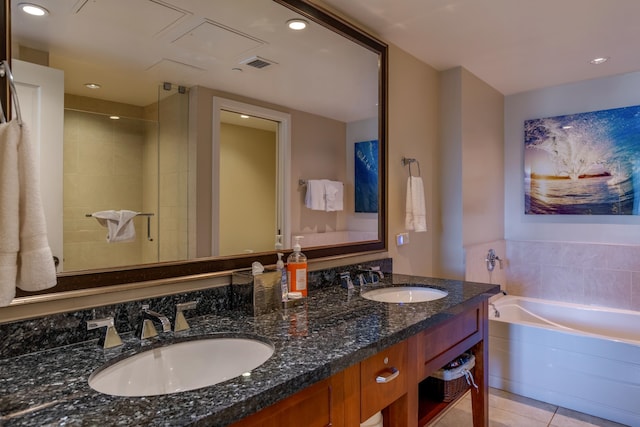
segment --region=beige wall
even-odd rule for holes
[[[442,224],[436,274],[445,278],[463,279],[465,275],[465,265],[464,246],[504,239],[504,156],[503,131],[504,97],[497,91],[460,66],[441,73],[440,89],[441,133],[438,176],[441,196]]]
[[[504,96],[496,90],[465,69],[462,69],[463,83],[463,133],[462,148],[463,200],[462,204],[463,218],[463,246],[474,245],[484,242],[504,239]]]
[[[257,252],[273,250],[277,232],[276,227],[277,148],[277,141],[275,132],[222,123],[220,131],[220,221],[225,226],[220,228],[219,245],[220,256],[242,253],[249,251]]]
[[[303,233],[316,232],[320,233],[346,229],[347,211],[332,212],[316,211],[308,209],[304,205],[306,187],[298,185],[298,179],[327,179],[346,182],[346,123],[298,111],[291,111],[292,124],[291,147],[291,177],[292,181],[291,192],[291,225],[292,237],[298,232]],[[300,246],[305,247],[305,243],[303,239]]]
[[[437,185],[439,179],[436,168],[437,164],[436,157],[438,142],[438,73],[433,68],[394,46],[389,47],[389,86],[388,149],[387,156],[388,172],[387,193],[388,241],[389,255],[394,259],[394,272],[429,276],[434,274],[434,256],[437,245],[437,233],[439,226],[439,201]],[[414,158],[419,162],[425,190],[427,222],[427,232],[410,232],[410,243],[397,248],[395,234],[405,232],[405,205],[408,168],[401,164],[402,157]],[[417,175],[417,167],[412,167],[412,172]]]
[[[313,212],[303,207],[304,195],[304,188],[297,185],[298,178],[307,179],[327,178],[344,182],[346,178],[346,152],[345,148],[346,124],[319,116],[232,94],[203,87],[196,87],[191,90],[190,100],[191,120],[189,137],[196,148],[197,175],[196,180],[197,204],[195,217],[197,238],[196,257],[210,256],[211,251],[211,193],[212,131],[211,120],[213,113],[212,98],[218,96],[290,114],[291,118],[291,168],[291,225],[292,235],[299,232],[343,230],[346,226],[348,215],[344,212]]]

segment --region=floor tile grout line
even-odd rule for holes
[[[552,427],[553,423],[553,421],[555,417],[558,412],[559,408],[559,406],[556,406],[553,414],[549,422],[548,427]]]

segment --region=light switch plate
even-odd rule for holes
[[[396,242],[397,246],[400,246],[405,245],[409,243],[409,233],[400,233],[396,235]]]

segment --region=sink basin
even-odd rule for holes
[[[362,297],[375,301],[391,303],[416,303],[436,300],[444,297],[448,295],[448,292],[434,288],[414,286],[404,286],[400,287],[389,287],[376,289],[363,293]]]
[[[207,338],[195,340],[178,342],[163,347],[159,347],[144,351],[94,371],[89,379],[89,386],[98,392],[119,396],[148,396],[174,393],[191,390],[219,383],[249,372],[262,364],[271,357],[274,351],[273,346],[257,339],[241,338]]]

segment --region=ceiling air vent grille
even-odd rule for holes
[[[272,65],[276,64],[275,62],[258,56],[254,56],[239,62],[242,64],[253,67],[258,69],[262,69]]]

